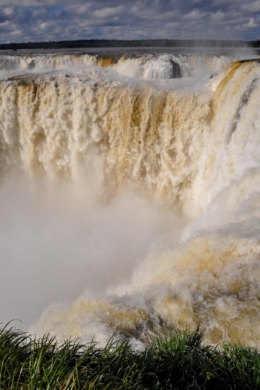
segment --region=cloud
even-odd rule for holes
[[[123,2],[119,0],[80,0],[72,2],[68,0],[1,0],[0,21],[0,42],[17,41],[21,42],[34,41],[91,39],[95,38],[104,39],[154,39],[158,38],[172,39],[186,39],[199,38],[220,39],[257,39],[260,35],[259,15],[260,11],[260,0],[214,0],[210,1],[206,0],[155,0],[130,0]]]
[[[13,15],[14,11],[14,7],[4,7],[2,11],[4,15],[5,14],[6,16],[10,16]]]
[[[248,2],[247,4],[243,4],[241,7],[241,10],[244,12],[252,13],[256,13],[260,12],[260,0],[258,0],[254,2]]]
[[[255,24],[253,17],[252,19],[251,17],[248,23],[244,25],[244,27],[249,28],[253,28],[257,26],[256,22]]]
[[[219,21],[224,19],[225,18],[225,14],[221,11],[217,11],[217,12],[214,13],[214,11],[211,15],[211,19],[214,21]]]
[[[117,6],[119,7],[104,8],[100,10],[96,10],[93,14],[94,17],[98,18],[103,19],[111,17],[113,17],[116,15],[117,15],[123,11],[124,7],[122,6]]]
[[[71,4],[71,1],[69,0],[43,0],[45,1],[39,0],[1,0],[1,6],[11,6],[27,8],[28,7],[35,7],[39,6],[40,7],[44,6],[45,7],[58,5]]]
[[[189,13],[186,15],[184,15],[184,19],[187,20],[200,20],[206,16],[206,13],[202,13],[199,11],[201,10],[195,9],[193,10]]]

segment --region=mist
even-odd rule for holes
[[[179,240],[184,222],[172,212],[129,192],[117,196],[111,203],[106,205],[94,200],[90,190],[79,198],[65,200],[64,193],[54,189],[48,190],[38,183],[39,188],[32,190],[26,180],[13,180],[9,179],[0,189],[0,236],[1,264],[0,285],[1,301],[0,306],[1,322],[5,323],[13,319],[20,319],[19,327],[26,330],[39,318],[43,310],[54,302],[68,302],[74,300],[86,289],[99,293],[104,292],[109,287],[125,282],[130,279],[133,270],[140,261],[145,258],[151,247],[157,242],[174,242]]]

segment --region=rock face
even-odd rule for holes
[[[181,72],[180,65],[172,60],[170,58],[170,62],[172,66],[172,78],[181,78],[182,76],[181,77]]]

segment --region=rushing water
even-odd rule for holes
[[[194,329],[200,324],[205,331],[205,340],[210,343],[232,341],[258,346],[260,341],[260,153],[260,65],[257,59],[245,59],[245,55],[146,53],[124,53],[0,55],[0,163],[1,182],[0,197],[1,269],[0,284],[2,321],[19,318],[38,335],[48,332],[62,338],[81,337],[83,341],[93,338],[103,342],[113,335],[130,338],[137,346],[153,333],[161,330],[164,326],[180,329]]]

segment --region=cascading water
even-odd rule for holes
[[[258,346],[260,341],[259,317],[260,297],[259,195],[260,161],[258,150],[260,121],[259,113],[260,67],[258,59],[233,62],[233,56],[143,55],[110,56],[90,55],[1,56],[0,61],[0,148],[2,188],[1,192],[4,221],[1,226],[4,260],[11,258],[13,268],[25,265],[34,276],[45,264],[49,276],[42,282],[49,291],[48,300],[38,305],[46,306],[56,300],[73,299],[70,303],[53,303],[32,328],[38,335],[48,332],[60,338],[77,337],[87,340],[94,336],[100,342],[113,335],[131,338],[133,343],[141,343],[154,331],[159,331],[162,326],[195,329],[200,323],[208,343],[236,341]],[[32,226],[28,233],[18,229],[17,237],[23,243],[29,239],[37,243],[37,250],[26,253],[26,260],[20,261],[19,254],[12,252],[6,242],[13,240],[13,226],[11,222],[16,219],[24,226]],[[23,177],[22,191],[29,185],[31,194],[23,212],[17,185]],[[88,289],[77,300],[71,291],[82,292],[84,287]],[[64,277],[62,288],[58,279]]]

